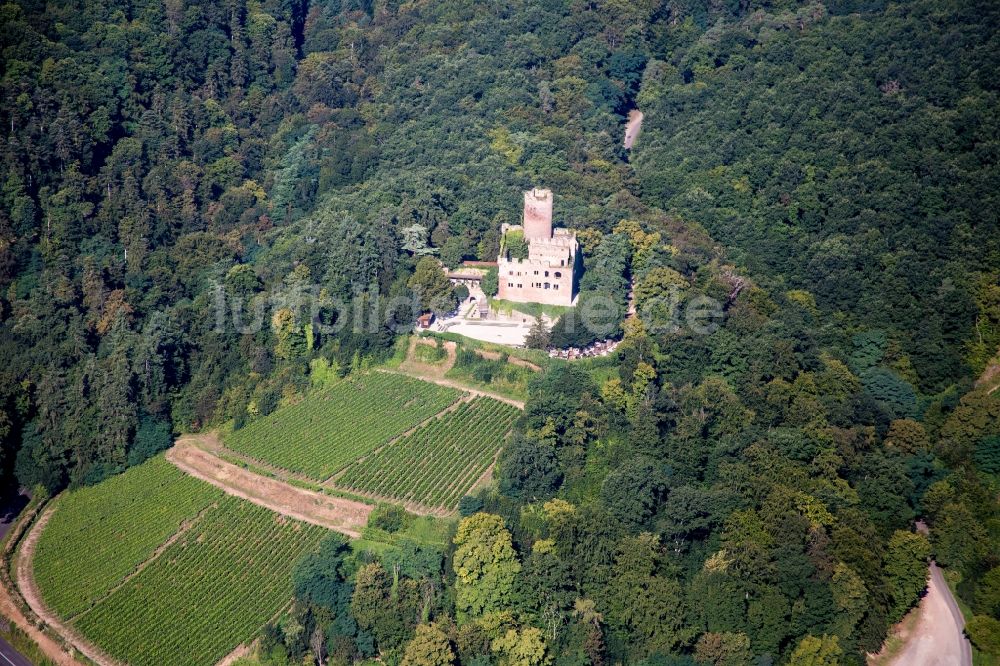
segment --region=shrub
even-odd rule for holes
[[[505,252],[509,258],[516,259],[526,259],[529,254],[529,246],[527,241],[524,237],[523,231],[517,230],[507,231],[504,237],[503,252]]]
[[[484,504],[481,498],[474,496],[466,495],[461,498],[458,507],[459,514],[464,518],[479,512],[483,509]]]
[[[494,266],[488,269],[481,282],[481,288],[486,295],[490,297],[497,295],[499,284],[498,267]]]
[[[971,641],[978,649],[991,655],[1000,655],[1000,621],[989,616],[976,615],[966,624],[966,631]]]
[[[390,533],[394,533],[405,527],[408,521],[408,514],[402,506],[393,504],[379,504],[370,514],[368,522],[368,526],[383,530]]]

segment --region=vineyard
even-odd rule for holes
[[[179,529],[182,523],[222,496],[222,492],[185,474],[159,456],[103,483],[70,492],[57,500],[57,508],[40,538],[33,563],[35,578],[46,604],[60,615],[69,618],[87,609],[148,558],[153,551]]]
[[[326,390],[311,394],[300,402],[283,408],[251,423],[227,436],[225,442],[228,447],[264,462],[320,480],[329,478],[358,458],[364,456],[454,403],[461,395],[456,390],[395,374],[376,372],[346,379]]]
[[[415,502],[430,508],[453,509],[459,500],[488,468],[519,412],[516,408],[491,398],[479,397],[428,423],[349,468],[337,481],[338,486],[407,502]]]
[[[134,666],[197,665],[216,663],[236,645],[250,639],[292,596],[291,569],[304,551],[314,548],[326,533],[325,529],[286,519],[266,509],[227,495],[144,569],[100,603],[73,621],[75,628],[115,658]]]

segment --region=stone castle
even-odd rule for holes
[[[569,306],[573,304],[581,266],[578,243],[574,232],[564,228],[552,229],[553,193],[546,189],[533,189],[524,193],[523,225],[502,225],[501,251],[498,260],[498,298],[518,302],[531,302],[552,305]],[[522,234],[527,247],[527,257],[517,258],[511,254],[512,241]]]

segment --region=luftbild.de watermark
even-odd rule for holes
[[[216,332],[233,330],[242,335],[257,335],[266,325],[275,326],[280,322],[311,323],[316,333],[329,336],[347,332],[365,334],[383,333],[404,334],[413,330],[417,316],[431,309],[441,318],[460,317],[457,301],[447,296],[429,299],[412,292],[408,295],[384,296],[377,289],[359,290],[348,300],[330,294],[318,284],[244,296],[230,293],[221,285],[216,285],[213,298]],[[638,316],[649,333],[656,335],[686,333],[706,336],[717,330],[723,318],[723,307],[719,300],[703,295],[686,296],[678,288],[670,288],[662,295],[646,299],[634,309],[620,299],[602,292],[585,292],[574,307],[562,314],[560,325],[565,332],[572,334],[580,327],[597,337],[613,336],[621,330],[621,323],[629,317]]]

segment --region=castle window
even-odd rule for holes
[[[512,271],[513,270],[509,271],[509,275],[511,275],[511,276],[515,273]]]
[[[550,287],[550,283],[547,282],[543,284],[545,289],[549,289]]]
[[[517,286],[518,288],[522,288],[522,284],[519,283]]]
[[[563,277],[562,276],[561,272],[556,271],[555,273],[554,271],[554,277],[559,278]]]
[[[560,289],[558,284],[554,284],[553,287],[556,290]]]
[[[544,275],[545,277],[549,277],[549,271],[544,271]]]

